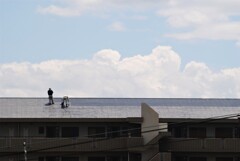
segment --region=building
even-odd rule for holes
[[[69,107],[61,106],[61,98],[55,98],[55,105],[47,105],[48,98],[0,98],[0,161],[23,161],[27,160],[38,161],[240,161],[240,126],[238,116],[240,116],[240,99],[202,99],[148,98],[69,98]]]

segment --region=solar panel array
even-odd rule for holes
[[[70,107],[62,109],[60,103],[61,105],[61,98],[55,98],[55,104],[47,107],[48,99],[46,98],[0,98],[0,118],[118,118],[137,117],[141,117],[141,103],[146,103],[158,112],[160,118],[205,118],[223,115],[236,113],[240,113],[240,99],[208,99],[186,98],[70,98]]]

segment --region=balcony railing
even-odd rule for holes
[[[171,138],[169,139],[159,143],[161,144],[159,146],[161,151],[181,152],[240,152],[240,138]]]
[[[19,138],[10,137],[6,138],[0,138],[0,152],[22,152],[23,150],[23,142],[26,142],[27,148],[28,151],[43,152],[80,152],[101,151],[123,151],[131,148],[132,147],[142,146],[143,144],[143,138],[141,137],[130,137],[108,138]]]

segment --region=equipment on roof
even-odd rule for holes
[[[68,96],[64,96],[62,99],[61,108],[65,108],[69,107],[69,100]]]

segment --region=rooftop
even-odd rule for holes
[[[56,104],[47,106],[48,98],[0,98],[0,118],[118,118],[137,117],[141,117],[141,103],[145,103],[149,105],[158,112],[160,118],[207,118],[216,116],[220,116],[229,114],[240,113],[240,99],[209,99],[187,98],[70,98],[70,107],[62,109],[60,105],[61,103],[61,98],[54,98]]]

